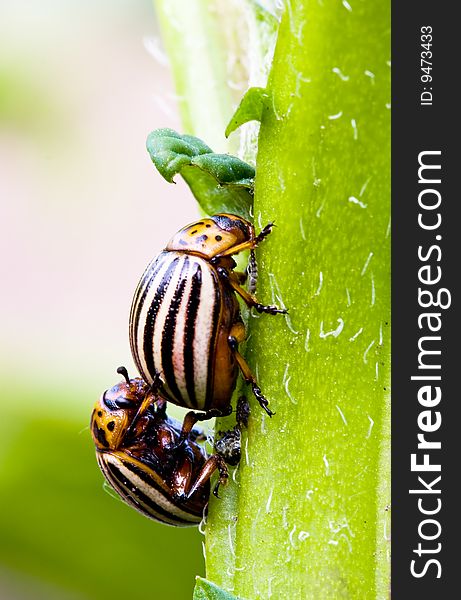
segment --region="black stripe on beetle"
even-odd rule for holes
[[[136,466],[124,461],[120,464],[135,476],[131,478],[123,474],[119,467],[112,463],[105,462],[105,466],[111,477],[111,484],[128,504],[133,503],[138,510],[147,516],[163,522],[167,524],[184,525],[196,524],[202,519],[202,514],[187,514],[188,518],[181,518],[178,513],[184,513],[180,506],[176,506],[171,497],[162,490],[157,484],[154,479],[142,473],[142,470],[136,468]],[[141,490],[139,485],[135,478],[136,476],[144,481],[152,496],[158,495],[158,501],[156,501]],[[172,506],[172,510],[167,510],[158,503],[163,500],[163,504]],[[173,508],[177,507],[177,511]]]
[[[161,373],[171,392],[175,398],[181,399],[181,403],[184,402],[175,377],[175,372],[173,362],[173,355],[175,336],[177,324],[177,316],[178,310],[182,301],[187,280],[187,275],[189,268],[189,259],[186,257],[183,263],[179,280],[173,296],[168,308],[168,312],[164,323],[161,350]]]
[[[202,283],[202,279],[200,265],[197,265],[195,271],[192,276],[192,281],[191,292],[188,299],[187,308],[187,319],[184,328],[184,335],[183,354],[185,377],[187,391],[191,406],[194,408],[198,407],[195,391],[194,376],[194,361],[193,346],[196,320],[200,299]]]
[[[161,372],[161,369],[156,369],[152,353],[152,345],[153,335],[159,307],[163,301],[163,298],[174,274],[179,258],[175,258],[169,265],[166,272],[163,276],[155,292],[155,295],[149,307],[146,320],[144,324],[143,341],[143,350],[146,364],[147,374]],[[145,293],[143,299],[147,296],[148,288]],[[146,380],[146,373],[142,373]],[[140,305],[140,310],[143,308]]]
[[[137,348],[137,335],[140,317],[143,307],[144,301],[159,272],[163,269],[162,253],[148,266],[139,283],[135,292],[135,296],[130,313],[130,323],[134,323],[130,330],[130,343],[133,353],[137,353],[134,357],[136,364],[139,364],[140,358]]]

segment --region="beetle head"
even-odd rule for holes
[[[94,442],[98,451],[117,450],[123,442],[125,436],[143,401],[150,391],[150,387],[140,378],[129,379],[125,369],[121,368],[117,371],[123,374],[126,380],[115,385],[103,393],[94,408],[91,419],[91,431]]]

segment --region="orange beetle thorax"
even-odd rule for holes
[[[187,252],[199,255],[206,259],[210,259],[223,254],[233,254],[232,249],[254,238],[254,228],[248,221],[235,215],[227,214],[219,214],[209,218],[205,218],[189,225],[180,230],[169,242],[166,248],[167,251],[178,251]]]

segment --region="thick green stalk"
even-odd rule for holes
[[[263,316],[251,321],[248,355],[276,415],[270,420],[255,404],[241,464],[235,542],[233,550],[233,593],[245,598],[387,598],[389,593],[389,406],[390,296],[389,223],[390,213],[389,6],[386,0],[369,3],[357,0],[351,3],[288,2],[280,30],[268,90],[272,98],[272,108],[262,122],[257,165],[255,211],[257,224],[274,220],[278,227],[258,254],[260,268],[259,297],[290,307],[290,318]],[[213,569],[214,581],[229,586],[228,578]]]

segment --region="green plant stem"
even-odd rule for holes
[[[232,114],[235,100],[228,84],[229,73],[226,38],[219,21],[226,16],[218,14],[212,0],[153,0],[161,28],[162,36],[171,64],[181,116],[185,133],[196,135],[202,139],[216,152],[225,152],[233,149],[224,136],[224,130]],[[230,7],[226,10],[231,21],[235,11]]]
[[[389,215],[390,210],[389,7],[385,0],[369,3],[322,3],[301,1],[288,3],[281,25],[268,89],[273,103],[262,123],[256,176],[255,221],[261,225],[273,219],[278,227],[258,253],[260,269],[259,295],[263,301],[275,301],[290,307],[290,318],[262,316],[251,321],[247,354],[276,415],[271,420],[254,404],[241,467],[234,549],[231,553],[235,568],[231,585],[234,594],[246,598],[387,598],[389,593],[389,370],[390,332]],[[223,575],[214,582],[229,586]],[[212,519],[220,518],[218,511],[209,513]]]

